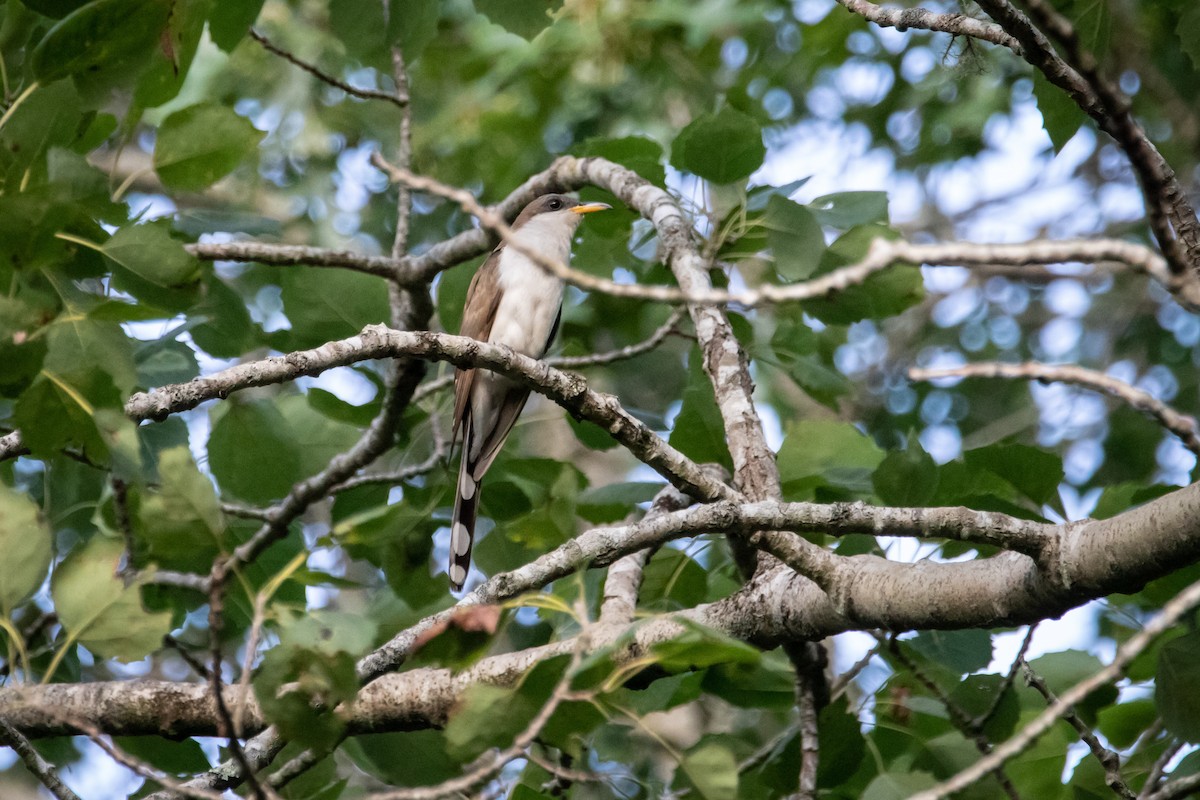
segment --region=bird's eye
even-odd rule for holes
[[[557,198],[551,198],[548,203],[548,207],[552,210],[558,210],[562,208],[563,204],[561,200]]]

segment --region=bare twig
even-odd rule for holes
[[[824,647],[814,642],[798,642],[785,645],[785,651],[792,663],[795,673],[795,691],[799,737],[800,761],[797,792],[791,796],[799,800],[814,800],[817,796],[817,778],[820,753],[818,719],[820,711],[829,702],[829,688],[825,674],[827,656]]]
[[[1200,226],[1195,211],[1174,172],[1134,117],[1128,99],[1100,78],[1093,59],[1082,51],[1072,29],[1064,18],[1043,14],[1042,18],[1066,47],[1068,59],[1061,58],[1044,34],[1021,12],[1007,0],[976,0],[979,6],[1022,45],[1025,59],[1044,74],[1049,81],[1068,93],[1081,109],[1095,120],[1098,126],[1113,138],[1129,158],[1144,194],[1150,226],[1173,274],[1186,281],[1180,291],[1193,306],[1197,300],[1197,271],[1200,267]],[[1030,7],[1036,11],[1046,9],[1043,3],[1035,3]]]
[[[928,369],[914,368],[909,370],[909,377],[916,381],[974,377],[1036,380],[1043,382],[1061,382],[1084,387],[1119,399],[1137,410],[1154,418],[1164,427],[1177,436],[1190,451],[1200,456],[1200,427],[1194,417],[1180,413],[1147,392],[1101,372],[1073,365],[1050,365],[1033,362],[1015,364],[994,362],[987,362],[942,369]]]
[[[830,687],[830,696],[831,702],[838,699],[851,686],[853,682],[869,665],[872,660],[881,653],[884,645],[877,635],[877,643],[847,670],[836,677]]]
[[[368,800],[430,800],[464,792],[484,782],[513,760],[523,757],[526,749],[532,744],[561,703],[573,697],[570,684],[589,645],[590,639],[587,626],[576,639],[570,662],[545,703],[521,733],[517,735],[510,746],[488,758],[466,774],[434,786],[403,789],[369,794]]]
[[[1142,788],[1138,795],[1139,800],[1146,800],[1154,795],[1155,791],[1159,788],[1167,767],[1183,747],[1184,743],[1176,739],[1167,745],[1165,749],[1154,762]],[[1150,741],[1147,734],[1143,734],[1142,742]]]
[[[208,672],[210,695],[217,713],[218,735],[226,739],[233,758],[241,768],[243,780],[248,784],[256,800],[272,800],[276,795],[259,781],[255,771],[249,762],[239,740],[240,732],[235,724],[225,699],[221,675],[223,659],[221,635],[224,625],[224,598],[229,571],[224,559],[219,559],[210,575],[208,620],[210,641],[210,664]]]
[[[888,650],[914,678],[936,697],[946,709],[951,722],[960,733],[971,741],[979,752],[985,756],[992,752],[992,743],[982,732],[974,727],[973,721],[957,703],[903,651],[899,641],[895,637],[876,634],[881,643],[886,643]],[[1019,795],[1000,763],[989,770],[1011,800],[1019,800]]]
[[[300,59],[290,52],[274,44],[262,34],[252,28],[249,33],[250,37],[261,44],[263,48],[316,77],[321,81],[342,91],[349,95],[366,100],[383,100],[405,110],[408,105],[407,91],[402,92],[398,90],[394,93],[358,88],[336,78],[312,64]]]
[[[1082,741],[1087,744],[1092,754],[1103,767],[1105,771],[1105,782],[1115,793],[1126,800],[1136,800],[1136,796],[1125,782],[1121,774],[1121,760],[1119,755],[1102,744],[1091,729],[1079,716],[1073,707],[1068,707],[1060,716],[1077,731]],[[1052,705],[1056,699],[1053,693],[1045,682],[1022,657],[1019,661],[1027,682],[1043,696],[1047,703]]]
[[[988,708],[980,715],[971,721],[972,728],[977,731],[982,731],[998,710],[1004,697],[1014,684],[1017,675],[1037,629],[1037,624],[1030,625],[1006,676]]]
[[[1142,652],[1163,632],[1174,625],[1200,602],[1200,580],[1189,586],[1165,604],[1160,612],[1141,630],[1120,647],[1111,663],[1090,677],[1073,686],[1049,704],[1048,708],[1006,741],[996,746],[992,753],[932,789],[918,793],[913,800],[939,800],[972,785],[996,766],[1003,764],[1023,752],[1060,719],[1093,691],[1118,678],[1131,661]]]
[[[12,748],[32,775],[58,800],[81,800],[61,779],[52,764],[44,759],[23,734],[4,719],[0,717],[0,743]]]
[[[1064,260],[1120,260],[1142,270],[1160,275],[1165,272],[1146,248],[1115,240],[1061,243],[1049,242],[1020,245],[915,245],[899,240],[875,239],[862,260],[811,280],[782,286],[768,284],[738,292],[707,288],[686,290],[667,286],[620,284],[575,269],[530,249],[511,237],[512,229],[501,215],[479,203],[470,193],[390,164],[376,153],[371,160],[394,181],[454,201],[489,229],[554,275],[579,288],[621,297],[672,303],[685,303],[705,305],[732,304],[748,307],[802,301],[830,295],[861,283],[873,274],[898,263],[986,264],[1001,263],[1057,263]]]

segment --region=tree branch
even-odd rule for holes
[[[1061,717],[1077,731],[1083,742],[1087,744],[1092,754],[1105,770],[1105,782],[1115,793],[1126,800],[1136,800],[1136,796],[1125,782],[1121,774],[1121,760],[1119,755],[1102,744],[1091,729],[1080,717],[1073,707],[1068,707]],[[1057,699],[1045,682],[1022,657],[1020,663],[1028,683],[1052,706]]]
[[[1101,372],[1073,365],[1049,365],[1033,362],[1016,364],[995,362],[985,362],[944,369],[911,368],[908,373],[911,380],[918,381],[975,377],[1037,380],[1043,382],[1061,382],[1080,386],[1115,397],[1141,412],[1156,419],[1161,425],[1181,439],[1185,447],[1200,457],[1200,427],[1194,417],[1180,413],[1147,392]]]
[[[371,359],[403,356],[446,361],[461,367],[485,367],[515,379],[558,403],[578,417],[600,425],[631,452],[685,492],[706,499],[733,496],[731,490],[711,477],[622,409],[615,398],[589,390],[582,378],[559,371],[504,347],[491,345],[469,338],[431,332],[394,331],[381,326],[367,326],[359,336],[327,343],[314,349],[242,364],[184,383],[134,395],[126,404],[126,414],[136,421],[148,419],[159,420],[242,389],[290,381],[302,375],[314,375],[335,367]]]
[[[352,96],[365,100],[382,100],[395,105],[403,111],[407,110],[409,103],[407,87],[397,87],[396,93],[357,88],[327,73],[314,65],[300,59],[290,52],[272,43],[267,37],[252,28],[248,35],[260,44],[267,51],[282,58],[292,64],[314,76],[319,80]]]
[[[912,28],[949,33],[955,36],[963,36],[988,42],[1008,48],[1018,55],[1023,55],[1020,43],[1006,33],[1000,26],[957,13],[938,14],[919,7],[897,9],[885,7],[863,0],[836,0],[847,10],[882,27],[893,27],[902,33]]]
[[[0,743],[12,748],[32,775],[58,800],[81,800],[61,779],[52,764],[44,759],[21,732],[4,718],[0,716]]]
[[[1143,192],[1150,226],[1172,272],[1187,282],[1179,291],[1193,307],[1200,299],[1200,227],[1195,211],[1178,181],[1174,171],[1133,116],[1129,100],[1099,78],[1094,62],[1084,56],[1069,25],[1063,31],[1061,17],[1051,21],[1061,40],[1067,42],[1068,57],[1073,57],[1074,65],[1060,57],[1044,34],[1007,0],[976,0],[979,6],[1023,46],[1025,59],[1036,68],[1051,82],[1068,93],[1081,109],[1095,120],[1099,128],[1112,136],[1130,160]]]
[[[1095,674],[1072,687],[1048,705],[1047,709],[1027,724],[1008,740],[996,746],[992,753],[932,789],[918,793],[912,800],[940,800],[973,784],[989,771],[1022,753],[1061,718],[1070,712],[1073,706],[1086,698],[1088,694],[1120,677],[1126,667],[1160,635],[1200,603],[1200,580],[1189,586],[1163,606],[1162,611],[1149,621],[1146,626],[1119,648],[1112,662]]]

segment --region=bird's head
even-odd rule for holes
[[[562,227],[571,232],[576,229],[586,214],[611,208],[609,204],[598,202],[584,202],[566,195],[554,193],[539,196],[527,205],[518,216],[512,226],[515,231],[532,222],[539,226],[550,228]]]

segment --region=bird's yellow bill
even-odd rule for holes
[[[592,203],[587,203],[572,207],[570,210],[575,213],[580,214],[585,214],[604,210],[608,210],[612,208],[609,204],[600,202],[596,202]]]

